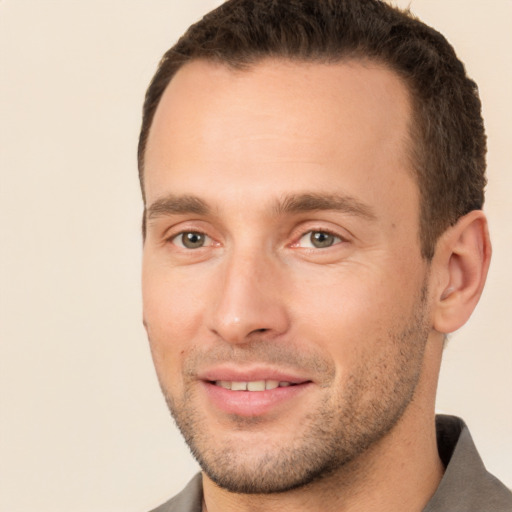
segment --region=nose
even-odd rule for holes
[[[223,262],[220,280],[214,293],[216,300],[212,301],[209,326],[210,330],[222,339],[232,344],[241,344],[246,343],[261,335],[268,339],[272,339],[287,331],[289,327],[289,317],[284,298],[283,281],[283,272],[279,267],[279,263],[257,254],[246,254],[234,254],[228,259]]]

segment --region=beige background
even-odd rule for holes
[[[80,1],[0,0],[0,206],[1,210],[0,481],[0,510],[6,512],[145,512],[179,490],[197,469],[170,420],[155,379],[141,322],[139,273],[141,246],[139,231],[141,205],[136,174],[135,154],[143,93],[161,54],[190,23],[219,2],[208,0]],[[512,179],[511,166],[512,0],[412,0],[413,11],[448,35],[480,86],[489,137],[489,184],[487,206],[495,252],[486,293],[469,326],[454,335],[446,352],[438,403],[439,409],[461,415],[467,420],[488,467],[512,487],[512,344],[512,281],[511,262]]]

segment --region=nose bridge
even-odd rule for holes
[[[228,257],[224,261],[212,314],[210,328],[223,339],[231,343],[243,343],[252,338],[252,334],[265,332],[267,336],[275,336],[287,330],[288,321],[286,312],[278,284],[281,280],[278,262],[260,248],[250,245],[232,250]]]

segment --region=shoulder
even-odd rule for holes
[[[202,508],[202,498],[203,494],[202,489],[202,478],[199,472],[187,485],[180,493],[168,501],[150,512],[201,512]]]
[[[436,492],[423,512],[512,512],[512,492],[495,477],[487,471],[477,451],[468,428],[461,419],[449,416],[438,416],[436,419],[439,454],[446,468],[444,476]]]

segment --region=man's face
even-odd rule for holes
[[[145,186],[148,214],[143,263],[144,319],[159,380],[175,419],[207,475],[219,485],[237,492],[274,492],[296,487],[343,466],[383,438],[407,409],[421,377],[424,350],[429,331],[427,316],[427,264],[421,259],[418,230],[419,196],[407,156],[409,104],[405,87],[392,72],[374,65],[354,62],[328,65],[264,61],[248,71],[234,71],[222,66],[197,61],[183,67],[168,86],[156,113],[146,151]]]

